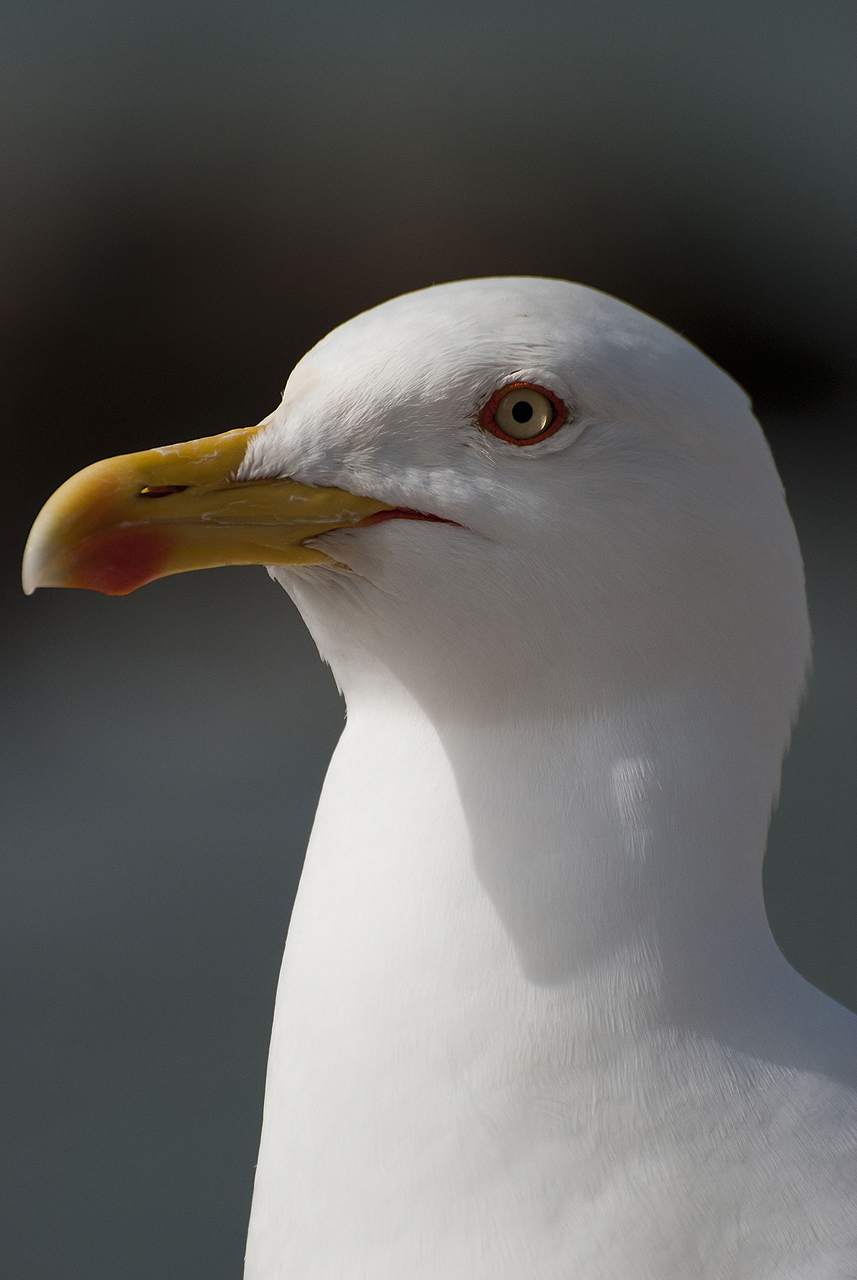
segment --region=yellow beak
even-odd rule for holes
[[[305,541],[330,530],[354,525],[379,512],[391,510],[385,503],[332,488],[313,488],[288,479],[234,481],[250,440],[262,428],[255,426],[199,440],[108,459],[84,469],[61,486],[46,503],[32,527],[24,554],[22,580],[27,595],[42,585],[86,588],[112,595],[124,595],[157,578],[196,569],[237,564],[303,565],[332,563],[323,552],[304,546]]]

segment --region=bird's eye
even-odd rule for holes
[[[480,413],[480,423],[484,429],[501,438],[518,445],[533,443],[553,434],[566,420],[568,415],[565,405],[548,389],[527,383],[513,383],[502,388],[493,395]]]

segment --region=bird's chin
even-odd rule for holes
[[[359,534],[359,530],[374,525],[405,521],[447,525],[457,529],[466,530],[465,526],[456,521],[430,513],[421,512],[410,508],[399,507],[388,509],[368,516],[346,530],[329,531],[305,542],[307,547],[325,553],[325,562],[321,567],[328,571],[343,571],[373,580],[373,568],[376,554]],[[295,574],[303,580],[322,580],[328,575],[315,573],[305,574],[298,565],[286,567],[283,579],[269,568],[272,577],[285,583]]]

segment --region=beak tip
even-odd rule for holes
[[[25,594],[30,597],[38,587],[55,584],[51,581],[52,573],[52,563],[55,559],[56,546],[58,533],[64,522],[57,517],[60,512],[55,494],[40,510],[29,532],[23,554],[21,574],[22,587]]]
[[[21,582],[24,593],[29,597],[40,587],[63,585],[63,575],[58,566],[57,559],[56,534],[55,521],[45,517],[45,508],[37,518],[29,534],[23,553],[21,572]]]
[[[40,586],[40,569],[39,558],[36,552],[36,548],[32,545],[32,539],[29,539],[25,548],[22,565],[21,580],[24,593],[29,597]]]

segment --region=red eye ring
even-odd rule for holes
[[[525,381],[517,381],[506,384],[498,389],[479,412],[479,423],[481,427],[503,441],[518,446],[526,446],[540,442],[551,436],[565,424],[570,415],[565,405],[556,394],[547,387]],[[495,413],[500,403],[509,393],[516,390],[533,390],[545,397],[553,405],[554,415],[548,426],[536,435],[528,438],[519,438],[508,434],[496,423]]]

